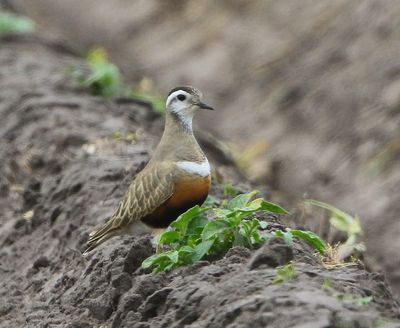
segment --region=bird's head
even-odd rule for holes
[[[178,87],[171,90],[167,97],[166,106],[167,110],[174,114],[184,123],[191,127],[191,123],[195,113],[200,109],[204,109],[213,110],[213,108],[206,104],[202,102],[202,95],[200,91],[192,87],[188,86]]]

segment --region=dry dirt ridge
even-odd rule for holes
[[[400,51],[400,1],[366,0],[362,1],[332,0],[198,1],[155,1],[97,0],[95,7],[92,0],[51,1],[1,0],[5,7],[33,18],[43,32],[57,35],[84,53],[90,48],[101,45],[109,51],[111,60],[119,66],[130,81],[138,82],[144,77],[150,78],[160,90],[167,92],[173,84],[191,84],[203,91],[208,101],[218,109],[211,115],[202,115],[197,121],[202,129],[215,132],[237,147],[241,153],[261,155],[243,163],[251,179],[274,189],[273,197],[291,206],[302,201],[304,196],[325,201],[361,218],[367,247],[367,256],[377,262],[386,273],[394,291],[400,295],[400,223],[399,219],[400,201],[400,68],[398,59]],[[305,224],[313,226],[320,220],[308,220]]]
[[[348,327],[400,327],[398,305],[382,275],[368,272],[358,266],[328,271],[322,267],[307,245],[296,243],[292,249],[278,239],[255,251],[238,248],[230,250],[223,258],[203,262],[165,274],[155,275],[140,269],[141,261],[153,252],[149,238],[116,238],[102,247],[87,261],[79,253],[87,239],[87,232],[110,215],[129,182],[148,160],[150,150],[159,136],[163,120],[146,108],[125,102],[109,101],[91,96],[73,86],[65,71],[69,64],[82,64],[80,60],[64,53],[60,49],[30,37],[0,39],[0,207],[0,327],[89,327],[103,325],[115,327],[249,327]],[[298,276],[293,280],[280,284],[273,284],[277,266],[293,261]],[[337,292],[359,297],[373,296],[373,301],[366,305],[358,305],[352,301],[338,299]],[[123,137],[129,133],[136,136],[137,142],[125,141]],[[336,292],[326,290],[321,286],[329,280]],[[214,159],[214,167],[220,166]]]

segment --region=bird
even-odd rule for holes
[[[207,198],[211,185],[211,173],[209,161],[199,145],[193,133],[192,123],[196,112],[203,109],[214,110],[210,106],[202,102],[202,93],[194,87],[187,86],[173,88],[167,95],[164,131],[160,141],[147,165],[138,173],[120,202],[115,212],[106,223],[90,233],[86,248],[83,253],[85,257],[96,247],[112,237],[128,234],[133,235],[138,235],[148,232],[152,232],[154,236],[158,236],[181,214],[196,205],[201,206]]]

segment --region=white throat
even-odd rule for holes
[[[192,125],[194,115],[194,111],[190,111],[190,109],[189,109],[182,112],[172,112],[175,113],[178,117],[178,118],[184,127],[190,132],[194,131],[193,130]]]
[[[177,162],[178,167],[182,169],[188,173],[198,175],[202,177],[205,177],[210,175],[210,167],[209,163],[207,159],[206,159],[202,162],[181,161]]]
[[[192,105],[189,100],[191,96],[190,94],[182,90],[178,90],[169,95],[166,102],[166,105],[172,113],[176,115],[182,124],[188,131],[192,132],[192,126],[193,118],[195,114],[196,110]],[[185,95],[186,99],[183,101],[178,101],[175,96],[179,95]]]

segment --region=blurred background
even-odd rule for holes
[[[40,32],[55,38],[84,56],[93,47],[104,47],[122,72],[125,80],[163,96],[176,85],[190,84],[203,91],[206,101],[218,109],[211,115],[198,115],[197,130],[210,132],[226,144],[246,176],[257,185],[266,186],[272,196],[293,209],[305,198],[314,198],[331,204],[361,218],[369,261],[374,269],[385,270],[395,292],[400,293],[400,28],[400,2],[387,0],[318,0],[210,1],[100,0],[2,0],[3,8],[30,17],[35,21]]]

